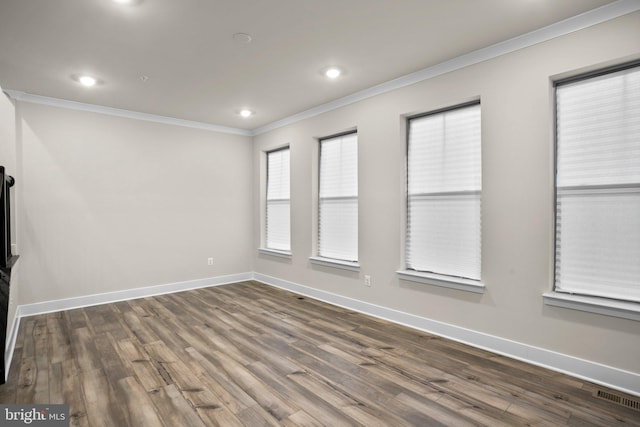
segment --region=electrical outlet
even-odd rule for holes
[[[211,266],[212,264],[213,266],[213,258],[211,257],[210,256],[207,260],[207,265]]]
[[[371,287],[371,276],[369,275],[365,275],[364,278],[364,282],[365,286],[370,287]]]

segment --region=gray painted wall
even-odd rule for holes
[[[251,271],[250,247],[251,239],[251,138],[244,137],[19,102],[19,144],[22,155],[22,210],[18,227],[21,258],[21,303],[25,304]],[[214,266],[207,266],[208,257],[214,257]]]

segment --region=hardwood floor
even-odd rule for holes
[[[640,412],[593,396],[597,390],[620,393],[560,374],[254,282],[234,284],[24,318],[22,320],[8,383],[0,387],[0,403],[69,403],[72,425],[89,426],[263,426],[332,426],[353,425],[376,426],[555,425],[640,426]]]

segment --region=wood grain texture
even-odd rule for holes
[[[0,387],[0,403],[69,403],[72,426],[399,426],[504,426],[525,425],[640,426],[640,412],[594,397],[599,386],[521,362],[254,282],[245,282],[30,317],[22,319],[8,382]]]

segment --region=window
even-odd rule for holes
[[[356,132],[320,140],[319,193],[318,255],[324,258],[353,262],[358,261],[358,167],[357,163],[358,153]]]
[[[439,111],[410,119],[408,125],[408,146],[407,171],[408,175],[406,261],[407,270],[481,281],[481,126],[480,103],[474,103]]]
[[[560,292],[640,302],[640,66],[635,66],[556,83],[556,212],[555,291]]]
[[[266,248],[279,251],[290,252],[290,151],[288,147],[267,153],[267,174],[266,197]]]

